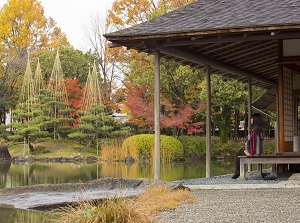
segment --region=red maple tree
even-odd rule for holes
[[[78,125],[78,121],[79,117],[77,113],[77,112],[81,107],[82,103],[83,89],[79,83],[79,79],[66,78],[65,81],[66,89],[68,96],[68,100],[70,108],[73,108],[75,111],[71,114],[72,116],[75,120],[73,127],[79,126]]]
[[[178,136],[178,130],[187,130],[187,134],[191,134],[200,132],[204,131],[200,128],[205,122],[194,122],[192,118],[194,115],[200,112],[205,109],[205,104],[199,104],[193,107],[188,104],[174,105],[165,100],[161,100],[162,107],[160,116],[161,128],[172,128],[174,136]],[[154,106],[153,95],[148,94],[146,87],[141,87],[131,86],[129,89],[125,104],[130,111],[131,118],[130,121],[140,127],[143,126],[149,126],[154,127]]]

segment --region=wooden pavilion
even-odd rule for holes
[[[277,115],[276,128],[276,135],[277,141],[274,152],[293,152],[299,146],[294,143],[299,134],[298,125],[298,109],[300,94],[300,0],[261,0],[257,1],[249,0],[217,0],[213,1],[200,0],[151,20],[116,32],[104,34],[113,47],[122,46],[155,55],[155,115],[155,163],[159,165],[159,139],[160,135],[159,112],[159,72],[160,56],[171,60],[200,69],[206,68],[207,78],[207,115],[206,119],[207,127],[207,153],[206,176],[210,178],[210,74],[217,74],[248,83],[249,91],[248,116],[252,114],[252,95],[251,86],[255,85],[273,92],[272,97],[268,93],[257,103],[261,108],[270,106],[273,102]],[[154,178],[160,179],[159,168],[155,164]]]

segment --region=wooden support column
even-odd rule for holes
[[[155,118],[154,123],[155,137],[154,144],[155,142],[154,151],[154,179],[156,180],[160,180],[160,53],[157,49],[155,52],[155,89],[154,102],[155,106],[154,108]]]
[[[252,79],[250,78],[248,78],[248,134],[249,134],[251,130],[251,126],[252,110]]]
[[[280,152],[284,152],[284,114],[284,99],[283,82],[283,66],[281,65],[280,64],[278,68],[279,73],[278,80],[278,87],[279,105],[279,150]]]
[[[275,141],[276,145],[275,146],[275,152],[278,153],[280,152],[279,147],[279,130],[280,126],[279,121],[279,101],[278,88],[277,86],[276,97],[276,122],[274,127]]]
[[[248,78],[248,134],[250,133],[252,128],[251,124],[252,112],[252,79],[250,78]],[[250,164],[248,164],[248,172],[251,172],[252,170],[252,165]]]
[[[294,136],[298,136],[299,135],[298,124],[298,114],[299,116],[298,111],[298,97],[294,97],[293,102],[293,118],[294,122],[293,126]]]
[[[278,114],[277,114],[279,122],[278,124],[280,125],[278,126],[279,132],[279,152],[284,152],[285,148],[285,143],[284,124],[284,118],[285,114],[284,109],[284,83],[283,70],[283,66],[284,65],[280,64],[278,66],[278,93],[277,91],[278,97]],[[282,58],[283,56],[283,42],[282,40],[278,40],[278,58]]]
[[[206,123],[206,178],[212,177],[211,176],[211,68],[212,67],[208,66],[206,68],[206,99]]]

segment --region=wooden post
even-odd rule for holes
[[[279,121],[279,99],[278,88],[277,86],[276,95],[276,122],[274,127],[275,141],[276,145],[275,146],[276,153],[279,153],[280,152],[279,147],[279,130],[280,126]]]
[[[206,178],[212,177],[211,176],[211,68],[212,67],[208,66],[206,68],[206,89],[207,87],[206,96],[207,100],[206,107]]]
[[[252,128],[251,124],[252,112],[252,79],[250,78],[248,78],[248,135],[251,131],[251,127]],[[252,165],[250,164],[248,164],[248,172],[251,172],[252,170]]]
[[[252,110],[252,79],[250,78],[248,78],[248,134],[249,134],[251,130],[251,126]]]
[[[294,132],[294,136],[298,136],[299,135],[298,124],[298,99],[297,97],[294,97],[293,104],[293,119],[294,121],[293,126]]]
[[[285,139],[284,134],[284,92],[284,85],[283,70],[283,66],[284,65],[280,64],[278,66],[278,97],[279,103],[278,107],[279,131],[279,150],[280,152],[284,152],[285,142],[284,144]],[[281,58],[283,57],[283,42],[282,40],[278,40],[278,57]]]
[[[156,180],[160,180],[160,53],[157,49],[155,52],[155,90],[154,99],[155,106],[154,108],[155,118],[154,122],[155,136],[154,144],[155,142],[154,151],[154,179]]]

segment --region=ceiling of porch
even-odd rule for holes
[[[266,89],[269,89],[277,86],[278,78],[278,65],[281,61],[278,55],[279,44],[278,39],[273,37],[271,32],[264,33],[265,37],[270,36],[270,39],[264,38],[252,39],[250,34],[241,33],[237,39],[232,36],[210,36],[210,39],[198,39],[194,37],[186,39],[187,38],[179,39],[163,39],[123,42],[121,44],[129,49],[135,49],[141,52],[152,54],[158,49],[164,58],[198,69],[202,69],[210,65],[214,74],[222,75],[227,78],[235,79],[246,83],[251,77],[252,84]],[[295,75],[300,75],[300,62],[290,62],[285,65],[296,71]],[[286,36],[291,33],[285,33]],[[114,42],[115,46],[119,45]]]

